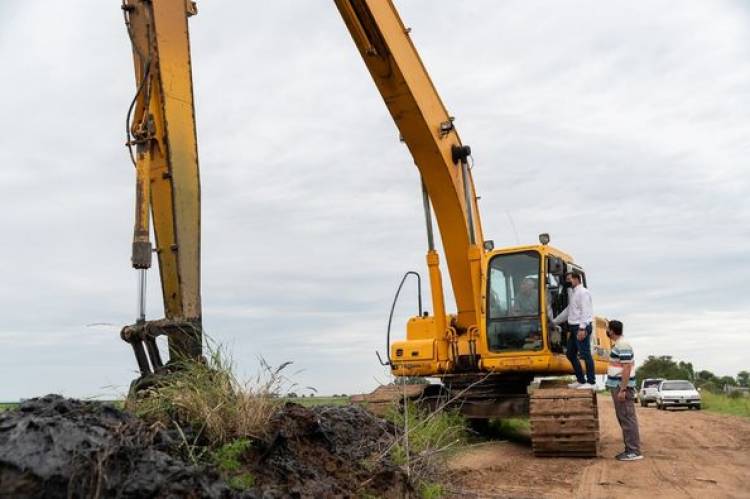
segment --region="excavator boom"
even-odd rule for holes
[[[535,377],[572,373],[572,365],[565,355],[565,342],[560,331],[550,322],[568,304],[563,282],[566,271],[582,271],[567,254],[548,246],[549,237],[540,237],[541,245],[494,250],[491,243],[483,240],[480,217],[468,159],[471,150],[462,144],[451,116],[447,112],[391,0],[334,0],[360,53],[421,174],[424,191],[428,241],[427,265],[429,270],[434,315],[421,314],[408,320],[406,339],[390,343],[388,363],[394,375],[439,377],[442,384],[416,387],[419,394],[432,405],[453,400],[462,413],[472,419],[525,415],[531,418],[534,449],[538,455],[596,455],[598,440],[596,394],[568,389],[558,383],[544,382],[529,395],[529,386]],[[457,315],[446,315],[438,258],[432,239],[430,200],[437,219],[457,308]],[[596,351],[596,371],[602,373],[606,367],[604,320],[597,319],[592,345]],[[377,404],[387,400],[388,390],[384,389],[363,400]]]
[[[124,328],[120,335],[133,346],[142,376],[158,370],[163,366],[154,338],[163,334],[169,338],[170,361],[185,357],[199,357],[202,350],[200,280],[200,190],[188,27],[188,17],[196,13],[195,3],[184,0],[123,0],[122,8],[128,33],[132,44],[136,81],[136,93],[128,111],[127,128],[127,143],[136,171],[136,216],[133,245],[132,264],[140,273],[140,308],[136,324]],[[152,250],[158,259],[165,318],[158,321],[145,321],[145,272],[150,267]],[[150,222],[153,218],[154,248],[150,240]]]
[[[467,157],[470,153],[468,146],[463,146],[451,117],[442,102],[409,36],[409,29],[405,28],[391,0],[334,0],[372,77],[391,115],[419,170],[438,223],[457,308],[457,329],[464,330],[479,323],[481,293],[480,289],[481,275],[480,264],[483,241],[480,218]]]

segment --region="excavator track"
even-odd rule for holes
[[[546,457],[597,457],[599,449],[599,428],[597,398],[595,391],[571,389],[555,380],[545,380],[530,394],[530,415],[532,445],[535,456]]]

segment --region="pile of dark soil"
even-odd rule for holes
[[[253,464],[251,470],[255,474],[257,487],[265,494],[279,493],[296,497],[359,497],[369,495],[398,498],[409,497],[412,491],[405,473],[391,462],[387,450],[393,439],[393,428],[388,422],[374,416],[358,405],[305,408],[297,404],[287,403],[271,422],[272,434],[276,435],[268,445],[257,447],[249,462]]]
[[[57,395],[49,395],[26,401],[17,409],[0,413],[0,497],[24,498],[29,497],[110,497],[133,498],[156,497],[194,497],[217,498],[231,497],[231,491],[216,473],[205,467],[190,465],[169,454],[180,445],[178,437],[167,430],[149,427],[133,416],[109,405],[65,399]]]
[[[270,440],[255,442],[242,458],[243,469],[255,478],[253,488],[245,491],[232,490],[210,466],[191,465],[180,457],[181,436],[175,431],[147,425],[138,418],[109,405],[65,399],[55,394],[26,401],[17,409],[0,413],[0,498],[48,497],[195,498],[359,497],[369,495],[381,497],[408,497],[413,493],[404,472],[391,462],[385,451],[392,440],[392,427],[357,406],[307,408],[291,403],[284,405],[271,421]]]

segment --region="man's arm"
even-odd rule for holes
[[[581,305],[582,325],[584,326],[593,323],[593,311],[592,298],[590,293],[587,289],[586,292],[582,293],[581,300]]]
[[[568,308],[570,307],[566,307],[558,316],[554,317],[552,321],[553,321],[554,324],[559,325],[566,321],[568,317]]]
[[[621,375],[622,377],[617,395],[619,400],[623,401],[626,400],[628,384],[630,379],[630,374],[632,370],[633,364],[631,363],[623,364],[622,373]]]
[[[633,369],[634,363],[634,354],[629,345],[625,348],[622,348],[619,352],[619,360],[622,366],[621,379],[618,392],[618,399],[622,401],[626,399],[628,385],[630,380],[630,375]]]

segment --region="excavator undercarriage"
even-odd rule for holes
[[[410,402],[427,411],[457,410],[477,428],[490,419],[528,417],[530,421],[532,449],[535,455],[541,457],[597,457],[599,448],[599,433],[597,395],[594,391],[567,388],[565,380],[545,380],[529,385],[527,378],[498,375],[455,375],[442,378],[442,384],[395,384],[380,386],[370,394],[354,396],[352,400],[363,405],[377,415],[384,416],[393,410],[400,410],[404,403]]]

